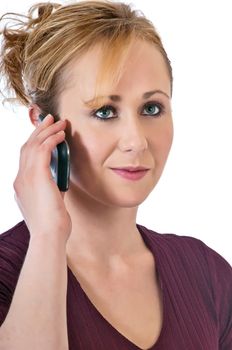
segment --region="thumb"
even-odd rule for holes
[[[60,193],[62,197],[62,199],[64,199],[65,193],[65,192],[60,191]]]

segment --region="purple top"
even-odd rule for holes
[[[232,268],[225,259],[201,241],[191,237],[157,233],[137,224],[138,229],[146,245],[154,255],[158,277],[161,285],[163,297],[163,325],[157,343],[148,350],[232,350]],[[139,348],[115,329],[100,313],[91,302],[68,267],[67,311],[69,350],[138,350]],[[25,222],[21,221],[16,225],[0,235],[0,326],[4,320],[8,312],[19,274],[27,251],[30,235]]]

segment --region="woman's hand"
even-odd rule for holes
[[[59,191],[57,184],[53,180],[50,168],[51,153],[54,148],[65,139],[65,134],[64,130],[66,126],[66,121],[61,121],[54,123],[54,118],[49,114],[33,132],[25,144],[21,148],[19,165],[19,169],[13,185],[15,192],[15,198],[24,218],[31,235],[56,235],[67,242],[70,234],[72,225],[70,216],[65,207],[63,198],[65,193]]]

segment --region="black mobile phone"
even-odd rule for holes
[[[70,168],[70,151],[69,146],[66,140],[64,140],[64,141],[58,144],[52,152],[51,157],[50,167],[52,175],[52,176],[58,187],[60,191],[64,192],[68,190],[69,186]],[[42,121],[45,117],[44,115],[40,114],[39,119],[42,123]]]

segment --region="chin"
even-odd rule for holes
[[[109,201],[112,206],[114,206],[124,208],[132,208],[137,207],[143,203],[146,199],[149,196],[150,192],[145,194],[140,193],[140,196],[137,191],[137,193],[133,193],[129,194],[130,193],[123,193],[120,197],[120,192],[119,194],[118,192],[116,197],[112,197],[111,195],[111,199]]]

